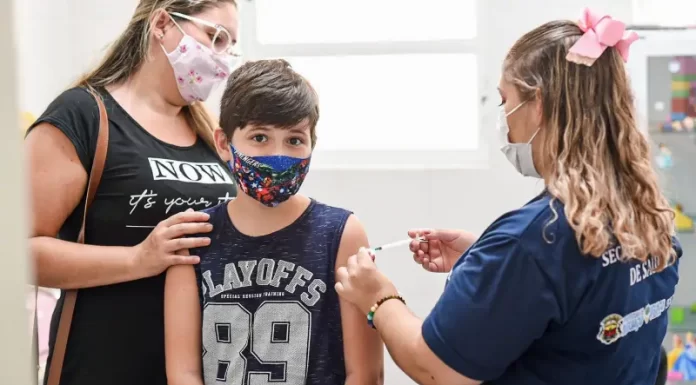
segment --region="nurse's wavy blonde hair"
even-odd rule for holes
[[[150,19],[156,11],[163,10],[169,13],[176,12],[187,15],[195,15],[222,4],[236,4],[236,0],[140,0],[127,27],[109,48],[100,63],[91,71],[85,74],[76,82],[77,86],[89,88],[101,88],[124,82],[137,72],[148,58],[151,41],[151,28]],[[192,128],[211,148],[215,149],[213,133],[217,127],[217,123],[209,113],[202,102],[195,102],[184,107],[183,110]]]
[[[566,58],[569,48],[584,34],[575,23],[568,21],[555,21],[543,25],[527,33],[516,42],[507,55],[504,65],[504,79],[514,84],[522,100],[536,99],[541,105],[543,133],[540,154],[544,154],[545,159],[537,159],[542,163],[549,193],[564,204],[565,213],[582,252],[599,258],[610,246],[621,244],[623,259],[645,261],[652,256],[660,270],[672,263],[676,257],[672,242],[674,231],[674,213],[659,187],[656,173],[652,166],[649,143],[637,126],[633,97],[622,57],[614,48],[608,48],[591,67],[569,62]],[[552,222],[558,218],[552,200],[551,205],[555,215]]]

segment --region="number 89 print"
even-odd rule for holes
[[[265,301],[253,314],[239,303],[209,303],[205,305],[202,318],[203,370],[206,384],[247,385],[283,384],[288,385],[302,385],[306,382],[311,332],[311,314],[299,301]],[[251,358],[257,363],[249,362],[243,353],[248,345]]]

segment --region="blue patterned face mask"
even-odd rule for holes
[[[268,207],[275,207],[290,198],[298,192],[309,170],[310,161],[311,157],[305,158],[298,158],[282,155],[250,157],[239,152],[231,145],[232,161],[228,162],[234,178],[242,191]]]

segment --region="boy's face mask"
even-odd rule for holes
[[[290,198],[298,192],[309,170],[311,156],[307,158],[298,158],[282,155],[250,157],[237,151],[234,146],[230,146],[232,155],[232,160],[228,162],[234,178],[242,191],[268,207],[275,207]]]

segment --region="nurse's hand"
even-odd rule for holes
[[[345,267],[340,267],[336,273],[336,280],[335,289],[341,298],[352,303],[361,310],[364,314],[368,313],[370,309],[376,302],[384,297],[397,294],[397,290],[391,281],[377,269],[372,256],[367,249],[362,248],[357,254],[349,257]]]
[[[477,237],[471,233],[463,230],[447,229],[413,229],[408,231],[408,236],[414,239],[410,244],[409,247],[413,254],[414,261],[422,266],[426,270],[432,272],[445,273],[450,271],[455,263],[462,255],[475,241]],[[424,237],[427,242],[422,242],[416,239],[418,237]]]

